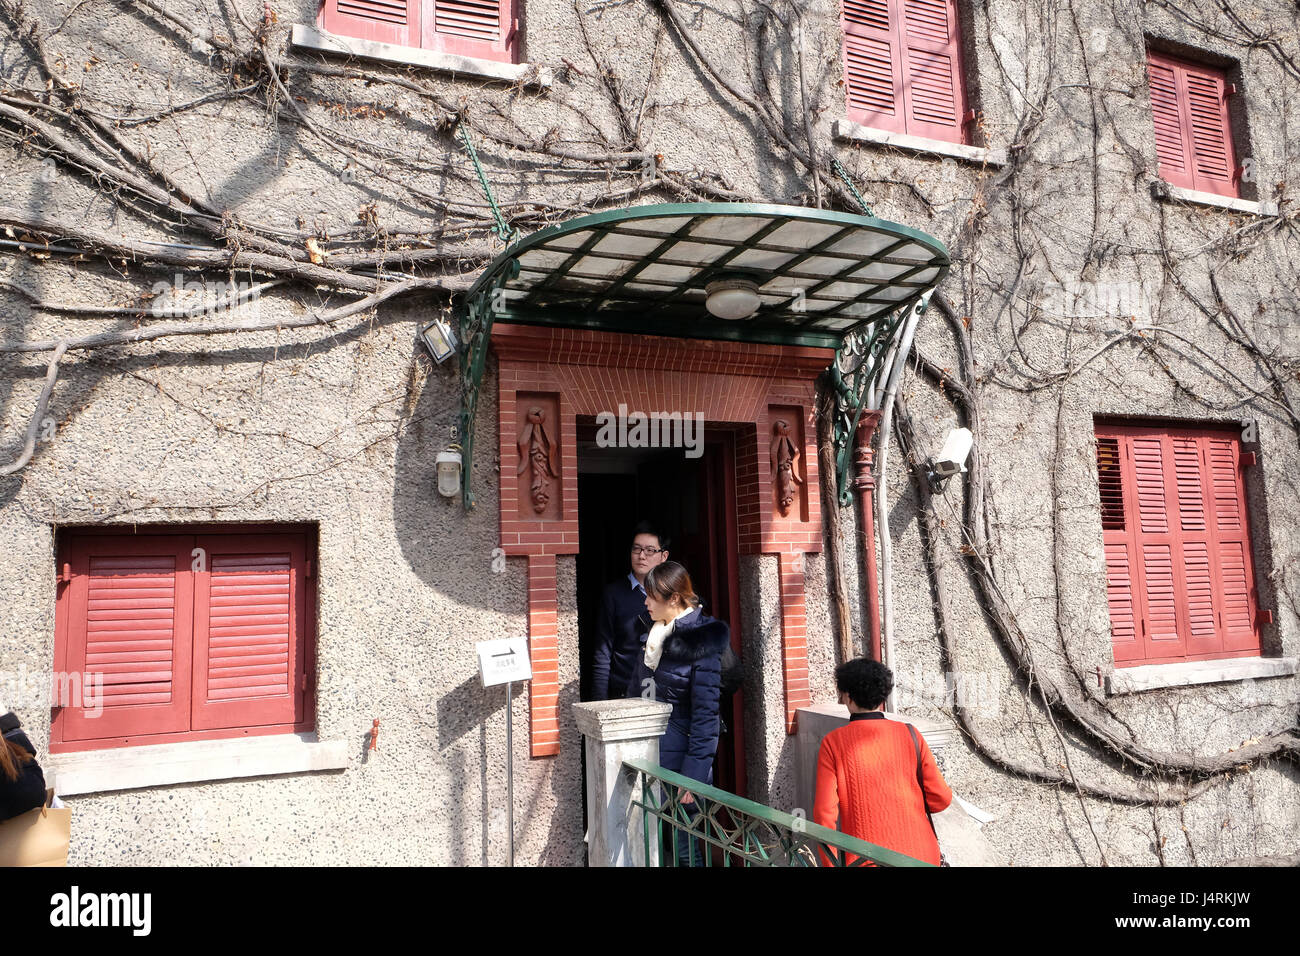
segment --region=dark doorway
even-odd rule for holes
[[[688,459],[683,449],[598,447],[595,419],[578,417],[578,457],[579,551],[576,563],[582,700],[591,699],[590,672],[601,592],[608,583],[627,576],[632,529],[640,519],[652,520],[671,537],[670,557],[687,567],[707,613],[729,623],[733,649],[741,654],[738,582],[738,535],[736,523],[735,441],[731,429],[706,426],[702,454]],[[721,703],[724,727],[714,766],[714,787],[746,796],[741,690]]]

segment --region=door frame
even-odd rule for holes
[[[778,556],[780,565],[781,679],[785,734],[795,734],[797,710],[811,704],[804,583],[804,554],[822,552],[823,540],[816,420],[816,380],[834,361],[833,349],[677,338],[498,322],[490,342],[497,357],[500,545],[506,555],[528,558],[528,632],[535,676],[529,687],[529,752],[533,758],[559,755],[562,732],[577,730],[571,713],[560,713],[560,661],[557,620],[557,557],[578,554],[576,417],[614,413],[620,406],[647,411],[667,409],[688,410],[716,423],[737,423],[735,473],[736,528],[739,554]],[[802,474],[793,508],[781,495],[776,459],[778,439],[798,449]],[[524,449],[539,442],[538,421],[544,428],[545,454],[527,454]],[[577,678],[565,663],[565,682]]]

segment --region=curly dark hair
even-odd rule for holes
[[[880,662],[867,658],[858,658],[844,663],[835,670],[837,689],[848,694],[855,705],[866,710],[874,710],[884,702],[894,687],[893,675],[890,669]]]

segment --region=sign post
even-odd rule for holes
[[[506,718],[507,764],[507,796],[508,858],[510,867],[514,864],[513,738],[512,730],[513,720],[513,682],[530,680],[532,676],[526,637],[517,637],[498,640],[477,642],[477,650],[481,681],[484,688],[505,684],[507,697]]]

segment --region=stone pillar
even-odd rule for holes
[[[636,758],[657,764],[659,757],[659,739],[666,728],[671,710],[670,704],[636,698],[573,704],[573,709],[578,730],[585,737],[587,807],[589,820],[587,837],[589,866],[656,866],[658,862],[657,840],[652,839],[647,860],[644,834],[644,813],[633,805],[635,776],[622,768],[623,761]]]

